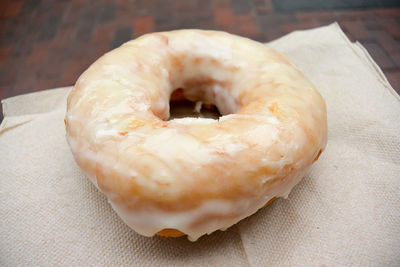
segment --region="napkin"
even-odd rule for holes
[[[286,199],[280,199],[224,232],[218,231],[193,243],[184,238],[143,237],[137,234],[123,223],[112,209],[105,198],[89,181],[75,163],[66,141],[63,120],[66,108],[66,98],[71,88],[67,87],[14,97],[3,100],[4,120],[0,127],[0,266],[256,266],[400,266],[400,99],[365,49],[358,43],[351,43],[336,23],[327,26],[305,31],[296,31],[268,44],[288,57],[314,84],[326,100],[328,113],[328,145],[319,160]]]

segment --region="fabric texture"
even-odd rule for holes
[[[287,199],[280,199],[224,232],[218,231],[193,243],[184,238],[171,239],[142,237],[125,225],[113,211],[106,199],[89,181],[75,163],[65,139],[64,115],[69,87],[3,99],[4,120],[0,127],[0,266],[7,266],[263,266],[398,266],[400,262],[400,99],[364,48],[358,43],[350,43],[336,23],[328,26],[310,30],[294,32],[268,44],[284,54],[311,80],[326,100],[328,112],[328,146],[300,184],[296,186]]]

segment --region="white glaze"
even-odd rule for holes
[[[68,141],[77,162],[99,189],[104,192],[115,210],[128,225],[140,234],[151,236],[161,230],[169,228],[180,230],[193,240],[219,229],[225,229],[255,212],[273,197],[287,197],[291,189],[298,183],[326,143],[326,113],[324,101],[308,80],[281,55],[257,42],[220,32],[193,30],[183,30],[147,35],[127,43],[96,61],[79,79],[69,97],[66,124]],[[169,95],[177,88],[184,88],[183,94],[191,100],[206,104],[215,104],[223,116],[217,120],[201,118],[184,118],[165,121],[169,116]]]

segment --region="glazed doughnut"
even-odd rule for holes
[[[287,196],[291,190],[301,179],[325,147],[327,138],[327,123],[325,102],[311,83],[285,57],[263,44],[241,37],[222,32],[197,30],[179,30],[149,34],[128,42],[101,57],[80,76],[69,96],[65,121],[68,142],[76,161],[100,191],[105,194],[114,209],[126,224],[140,234],[150,236],[157,234],[170,236],[187,235],[191,241],[220,229],[225,229],[254,213],[272,199]],[[219,119],[193,118],[169,119],[169,103],[172,92],[180,87],[186,99],[216,106],[222,115]]]

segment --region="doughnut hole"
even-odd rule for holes
[[[188,100],[183,94],[183,89],[176,89],[171,95],[169,104],[170,110],[170,115],[169,120],[180,118],[192,117],[195,118],[205,118],[218,119],[221,115],[221,114],[216,106],[212,104],[202,104],[200,101],[196,102]]]
[[[233,114],[237,112],[239,108],[238,99],[232,92],[240,75],[237,67],[231,62],[221,62],[212,57],[206,57],[198,55],[181,55],[173,58],[169,71],[170,77],[170,86],[178,89],[172,90],[170,97],[170,115],[169,120],[177,118],[194,117],[217,119],[223,115]]]

